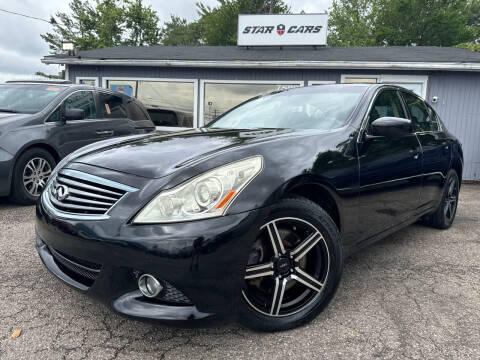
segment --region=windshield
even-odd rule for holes
[[[41,111],[54,98],[60,93],[64,91],[65,87],[56,85],[16,84],[7,84],[3,85],[0,85],[0,112],[27,113],[35,113]]]
[[[217,119],[208,127],[219,128],[278,128],[330,130],[343,127],[367,87],[355,85],[340,86],[336,85],[322,85],[313,87],[291,90],[254,98],[233,109]]]

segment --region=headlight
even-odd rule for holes
[[[256,156],[239,161],[211,170],[192,179],[172,189],[160,193],[134,218],[133,223],[161,223],[186,221],[219,216],[223,215],[235,198],[262,169],[263,161],[261,156]]]

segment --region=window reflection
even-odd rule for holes
[[[204,123],[207,124],[228,110],[245,101],[253,97],[271,92],[301,86],[296,84],[267,84],[237,83],[205,83],[204,86]]]
[[[194,82],[188,82],[156,81],[110,80],[107,84],[110,89],[122,92],[126,94],[137,98],[145,105],[153,122],[158,126],[193,127],[194,107]]]

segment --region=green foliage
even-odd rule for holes
[[[150,45],[159,44],[160,36],[158,24],[159,19],[154,10],[149,6],[144,6],[141,0],[96,0],[93,6],[86,0],[72,0],[69,5],[71,13],[63,13],[59,12],[52,16],[50,21],[53,27],[53,32],[40,35],[49,45],[53,53],[61,50],[62,41],[73,41],[79,50],[83,50],[122,45]]]
[[[460,48],[464,48],[473,51],[480,52],[480,43],[475,43],[472,42],[468,43],[462,43],[455,46],[455,47]]]
[[[48,79],[62,79],[64,78],[62,74],[56,75],[50,75],[40,71],[37,71],[34,75],[40,76],[44,77]]]
[[[138,45],[154,45],[160,43],[160,30],[158,25],[159,19],[155,11],[149,6],[147,7],[143,6],[142,0],[125,0],[126,7],[125,8],[125,27],[130,31],[123,43],[126,45],[140,46]]]
[[[334,0],[330,15],[328,44],[332,46],[365,46],[378,45],[400,46],[409,45],[438,46],[453,46],[460,43],[475,41],[479,37],[480,0]]]
[[[378,12],[378,6],[376,1],[368,0],[335,0],[333,3],[328,24],[328,45],[333,46],[371,46],[376,45],[374,30],[374,26]]]
[[[201,21],[195,21],[188,24],[187,20],[171,14],[171,20],[165,23],[162,33],[162,45],[174,45],[178,46],[195,45],[202,45],[202,39],[203,29]]]
[[[196,21],[188,23],[187,21],[176,16],[172,16],[170,21],[165,24],[162,43],[166,45],[197,45],[201,44],[210,45],[235,45],[237,40],[237,36],[238,14],[245,14],[272,13],[288,13],[290,10],[283,0],[218,0],[218,5],[212,8],[201,3],[197,3],[197,7],[200,18]]]

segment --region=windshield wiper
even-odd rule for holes
[[[18,113],[18,112],[17,110],[7,109],[0,109],[0,112],[16,113]]]

